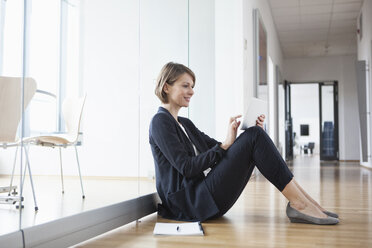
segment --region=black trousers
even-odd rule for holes
[[[292,179],[293,175],[275,146],[271,139],[261,127],[255,126],[244,131],[235,141],[231,147],[227,150],[226,154],[223,158],[210,172],[205,179],[206,184],[216,203],[220,211],[217,215],[212,218],[224,215],[234,204],[244,189],[250,177],[255,166],[279,191],[282,191],[285,187]]]

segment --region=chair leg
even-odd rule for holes
[[[62,194],[64,194],[64,185],[63,174],[62,159],[61,151],[61,147],[59,147],[59,152],[60,162],[61,176],[62,190]]]
[[[10,184],[8,195],[9,196],[11,195],[11,191],[13,186],[13,182],[15,169],[17,157],[18,150],[18,146],[17,145],[16,150],[14,160],[13,166],[11,179]]]
[[[38,207],[37,205],[36,198],[35,194],[33,181],[32,176],[30,165],[29,161],[28,150],[25,146],[24,149],[26,155],[26,159],[27,167],[29,171],[30,180],[33,194],[34,201],[35,207],[35,211],[38,211]],[[26,172],[26,167],[25,170]]]
[[[82,179],[81,174],[79,161],[78,157],[78,153],[77,150],[76,145],[74,145],[76,156],[76,157],[78,168],[80,179],[81,188],[82,192],[82,198],[85,199],[85,196],[83,188]]]

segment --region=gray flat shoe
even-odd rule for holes
[[[310,216],[302,213],[295,209],[291,207],[289,201],[286,209],[286,213],[288,217],[292,223],[303,223],[308,224],[327,225],[334,225],[339,223],[338,219],[333,217],[327,216],[327,218],[319,218]]]
[[[331,217],[338,218],[339,218],[338,214],[328,211],[324,211],[322,212]]]

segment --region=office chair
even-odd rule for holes
[[[79,137],[80,127],[86,96],[79,98],[66,98],[63,103],[62,108],[63,115],[67,130],[67,133],[53,133],[49,135],[45,135],[26,138],[24,140],[25,143],[28,144],[54,148],[58,147],[59,151],[60,163],[61,177],[62,189],[62,193],[64,193],[63,171],[62,162],[62,155],[61,148],[66,148],[69,146],[73,146],[75,150],[76,158],[80,180],[81,189],[82,193],[83,200],[85,197],[82,180],[79,160],[77,148],[76,146],[81,144],[78,139]]]
[[[20,196],[15,196],[17,187],[13,185],[13,179],[18,149],[21,144],[17,137],[17,131],[19,123],[21,119],[21,107],[22,101],[21,97],[22,77],[6,77],[0,76],[0,147],[4,149],[11,147],[16,147],[15,158],[14,158],[11,182],[9,187],[0,187],[0,193],[8,193],[8,196],[0,196],[0,203],[7,204],[13,204],[24,201]],[[25,110],[36,92],[36,83],[34,79],[30,78],[24,78],[24,102],[23,110]],[[32,191],[34,196],[35,208],[37,211],[37,206],[29,162],[26,148],[22,145],[22,149],[26,155],[26,162],[27,166],[24,171],[24,174],[28,167],[32,187]],[[21,183],[21,189],[23,189],[24,177]],[[11,196],[11,192],[13,189],[13,196]]]
[[[310,142],[306,145],[304,145],[302,149],[304,150],[304,154],[308,154],[309,149],[310,150],[310,154],[313,154],[313,150],[315,146],[315,143],[314,142]]]
[[[313,150],[315,146],[315,143],[313,142],[309,142],[308,145],[308,149],[310,149],[310,153],[313,154]]]

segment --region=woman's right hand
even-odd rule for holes
[[[237,135],[237,131],[239,126],[241,122],[236,120],[241,117],[243,116],[241,115],[236,115],[238,116],[231,117],[229,121],[227,136],[225,140],[220,146],[222,149],[226,150],[233,144],[235,140]]]

